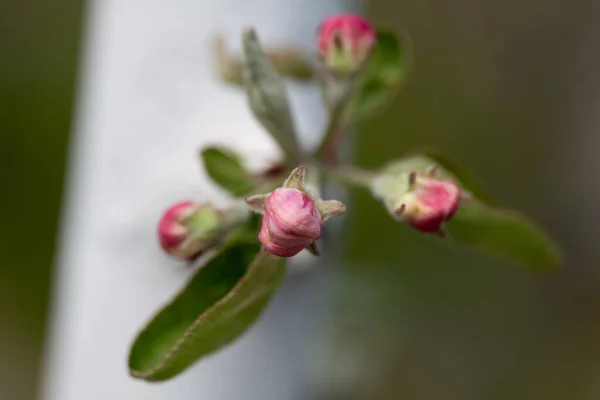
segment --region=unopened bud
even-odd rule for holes
[[[259,240],[267,251],[280,257],[291,257],[306,249],[318,256],[318,249],[315,243],[321,236],[323,222],[333,216],[339,215],[345,211],[345,207],[341,202],[333,200],[324,201],[314,195],[309,194],[304,184],[305,173],[303,165],[293,171],[285,182],[283,187],[275,189],[272,193],[264,195],[257,195],[246,198],[248,205],[256,211],[263,212],[262,226],[259,235]]]
[[[322,219],[312,199],[299,190],[290,188],[278,188],[270,194],[266,201],[265,210],[261,230],[259,234],[259,239],[267,251],[281,257],[292,257],[320,238],[322,231]]]
[[[371,187],[374,195],[383,201],[389,213],[396,219],[403,222],[422,232],[444,235],[443,223],[450,220],[456,212],[462,200],[471,198],[470,193],[463,190],[450,174],[442,170],[435,164],[429,164],[430,160],[423,157],[414,157],[389,164],[385,169],[372,180]]]
[[[455,213],[459,205],[461,196],[461,191],[458,185],[452,180],[439,180],[434,178],[416,177],[410,188],[412,189],[402,196],[398,207],[394,210],[394,214],[401,220],[407,223],[419,231],[431,233],[439,233],[443,222],[450,220]]]
[[[221,212],[209,204],[197,204],[190,202],[180,202],[170,207],[163,215],[158,225],[158,233],[161,247],[169,254],[176,258],[184,260],[193,260],[199,256],[204,252],[210,249],[216,244],[219,232],[219,228],[221,221]]]
[[[342,14],[329,17],[323,20],[319,28],[318,39],[319,56],[328,68],[334,71],[344,74],[355,72],[360,69],[368,58],[375,43],[376,39],[376,33],[369,21],[359,16],[351,14]]]

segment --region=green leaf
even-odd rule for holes
[[[402,47],[400,41],[394,32],[385,30],[377,31],[377,42],[374,48],[369,62],[358,84],[354,107],[355,107],[354,113],[356,117],[360,118],[368,116],[378,111],[393,99],[404,80],[406,73],[406,57]]]
[[[309,56],[299,49],[289,46],[283,46],[281,47],[267,49],[266,53],[271,63],[280,75],[286,77],[302,81],[309,82],[314,79],[314,69]],[[223,81],[238,86],[243,86],[243,63],[241,59],[228,51],[224,37],[220,35],[214,37],[213,46],[213,54],[218,72]]]
[[[244,83],[250,107],[255,116],[280,146],[289,164],[294,166],[298,164],[300,156],[300,152],[295,131],[294,124],[288,99],[284,84],[262,48],[254,30],[249,29],[244,32],[243,39],[243,49],[245,57],[244,70]]]
[[[254,178],[244,167],[236,154],[227,149],[216,147],[209,147],[202,150],[201,155],[206,172],[214,182],[235,196],[242,196],[247,194],[254,189]]]
[[[254,234],[254,240],[250,242],[239,239],[232,242],[197,272],[185,288],[149,322],[136,339],[132,347],[129,358],[129,367],[131,376],[149,381],[162,381],[174,377],[200,359],[231,343],[245,332],[257,319],[275,291],[279,286],[285,273],[284,260],[261,250]]]
[[[547,236],[541,228],[524,216],[516,212],[494,208],[477,201],[463,203],[454,217],[447,225],[452,241],[500,254],[526,265],[536,268],[547,268],[559,265],[562,260],[560,252],[553,240]]]

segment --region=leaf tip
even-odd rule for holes
[[[306,191],[306,188],[304,187],[305,181],[306,172],[305,165],[301,164],[293,170],[283,184],[283,188],[294,188],[298,189],[302,191]]]
[[[545,271],[554,270],[559,268],[564,265],[565,261],[564,255],[559,246],[550,238],[546,236],[546,244],[548,252],[547,259],[541,262],[534,266],[536,271]]]
[[[142,379],[144,378],[144,374],[138,371],[134,370],[130,368],[129,371],[129,375],[133,378],[138,379]]]

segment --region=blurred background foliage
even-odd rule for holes
[[[492,256],[455,248],[417,234],[388,218],[383,208],[361,192],[357,192],[347,232],[347,273],[343,278],[331,347],[334,354],[354,360],[363,367],[339,378],[342,383],[331,397],[349,399],[600,399],[600,314],[599,247],[594,244],[600,220],[596,207],[600,189],[597,161],[600,96],[600,5],[594,1],[445,0],[371,0],[368,5],[371,17],[377,22],[409,33],[414,62],[408,83],[390,108],[359,126],[357,160],[364,167],[374,167],[417,146],[441,151],[469,169],[501,203],[534,216],[559,242],[566,253],[567,265],[551,273],[534,273]],[[0,14],[0,127],[0,179],[4,229],[0,235],[0,389],[4,399],[34,399],[43,339],[62,190],[81,42],[83,3],[77,0],[3,2]]]
[[[358,163],[373,167],[410,149],[421,147],[439,150],[470,170],[503,205],[520,210],[535,218],[562,244],[568,263],[556,272],[536,274],[491,256],[458,249],[423,236],[393,222],[366,193],[357,193],[347,261],[353,271],[350,281],[356,290],[343,289],[340,308],[343,319],[340,342],[367,368],[360,370],[358,382],[344,398],[369,399],[600,399],[600,293],[598,285],[598,254],[590,240],[598,231],[591,222],[599,219],[592,205],[581,199],[597,194],[597,183],[587,184],[586,178],[597,182],[598,168],[585,172],[586,147],[598,148],[598,125],[589,114],[581,114],[577,107],[598,107],[599,79],[592,66],[598,66],[597,26],[599,5],[580,1],[432,1],[372,2],[371,10],[376,19],[410,33],[414,62],[410,80],[395,102],[382,117],[365,122],[358,131]]]
[[[0,7],[0,203],[3,230],[0,234],[0,368],[0,397],[7,400],[34,399],[38,377],[38,367],[41,355],[51,276],[51,267],[54,255],[66,158],[67,140],[71,125],[81,33],[82,2],[75,0],[59,0],[51,2],[36,0],[3,1]]]

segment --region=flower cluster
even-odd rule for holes
[[[172,257],[191,262],[208,251],[215,250],[182,291],[150,321],[132,348],[129,364],[132,376],[153,381],[169,379],[191,365],[195,360],[217,351],[237,338],[254,323],[283,280],[286,270],[284,259],[296,256],[304,250],[319,256],[319,243],[327,219],[344,213],[346,207],[338,200],[322,200],[319,190],[335,184],[363,189],[382,202],[391,217],[420,233],[442,237],[451,235],[454,242],[499,252],[534,267],[549,267],[560,263],[560,253],[538,227],[519,214],[495,207],[475,184],[448,160],[438,156],[408,154],[385,163],[379,170],[370,171],[351,165],[341,165],[340,151],[349,129],[356,121],[381,109],[394,97],[406,76],[408,58],[400,40],[392,31],[375,29],[361,16],[343,14],[326,18],[319,26],[316,47],[321,66],[316,68],[309,54],[294,48],[263,48],[255,30],[247,27],[242,34],[242,58],[228,55],[221,42],[216,45],[217,64],[223,78],[244,90],[251,113],[280,148],[282,156],[271,168],[253,172],[246,168],[243,157],[226,147],[209,146],[202,149],[201,156],[207,175],[222,189],[234,197],[230,206],[222,208],[188,201],[175,204],[165,211],[157,227],[160,246]],[[319,144],[313,149],[301,148],[284,78],[313,80],[320,87],[327,116]]]
[[[308,191],[305,185],[305,169],[302,165],[293,170],[282,186],[269,193],[250,196],[245,199],[250,208],[263,214],[262,223],[258,238],[267,251],[279,257],[291,257],[306,249],[315,255],[319,253],[316,243],[322,235],[322,225],[329,217],[341,214],[345,208],[341,202],[333,200],[323,201],[314,190]],[[443,234],[442,225],[453,217],[460,203],[462,194],[459,185],[453,180],[436,178],[434,170],[426,172],[414,172],[391,179],[402,180],[401,184],[388,187],[380,194],[392,216],[422,232]],[[377,42],[377,33],[368,20],[356,15],[343,14],[329,17],[323,20],[318,29],[317,44],[319,58],[323,63],[328,74],[325,79],[335,75],[336,82],[346,82],[350,86],[354,80],[348,76],[361,73]],[[159,224],[159,237],[162,248],[173,257],[186,260],[192,260],[219,243],[230,232],[225,227],[224,213],[211,205],[183,202],[174,205],[165,212]],[[224,171],[243,170],[236,160],[222,166]],[[258,46],[254,32],[250,31],[245,40],[252,41],[248,48],[253,49]],[[218,167],[213,166],[210,170],[218,172]],[[277,179],[276,175],[269,179]]]

